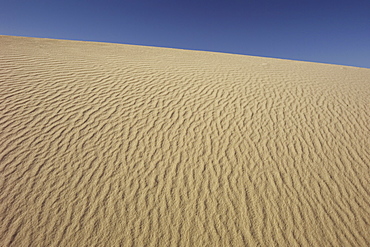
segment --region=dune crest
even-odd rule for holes
[[[0,242],[2,246],[366,246],[370,241],[370,199],[369,195],[370,181],[370,69],[207,52],[101,43],[0,36]]]

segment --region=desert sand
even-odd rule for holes
[[[239,55],[104,43],[0,36],[0,246],[332,246],[368,246],[370,239],[370,69]]]

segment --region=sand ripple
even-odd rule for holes
[[[370,70],[358,68],[216,53],[111,44],[0,36],[0,246],[366,246],[370,241],[370,131]]]

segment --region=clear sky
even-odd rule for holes
[[[85,1],[71,0],[0,0],[0,34],[9,35],[109,42],[212,51],[320,62],[365,67],[370,68],[370,0],[212,0],[91,0]]]

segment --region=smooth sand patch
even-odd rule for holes
[[[370,69],[216,53],[101,43],[0,36],[0,246],[366,246],[370,241],[370,176],[370,133]]]

